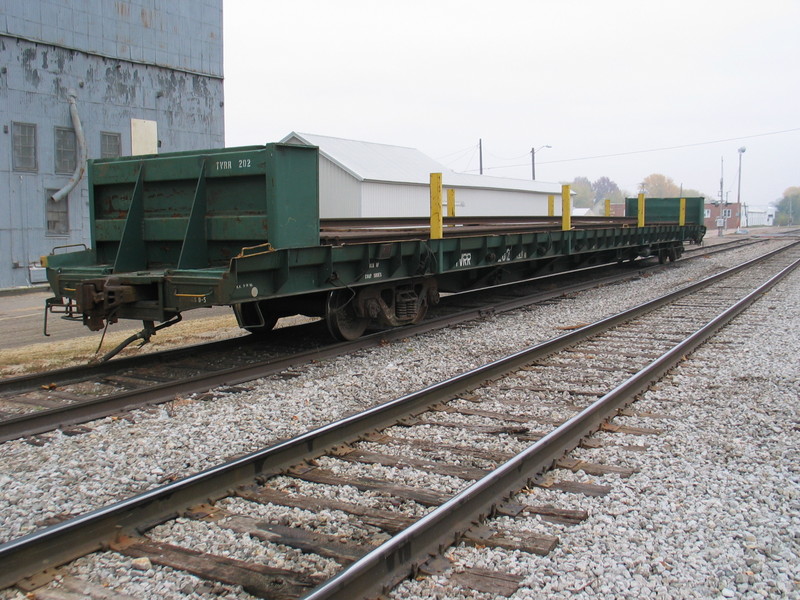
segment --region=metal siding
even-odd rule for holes
[[[221,78],[223,74],[222,49],[222,0],[121,0],[113,2],[102,0],[4,0],[6,16],[0,21],[0,32],[90,53],[102,54],[110,58],[148,62],[175,69],[182,69]]]
[[[527,192],[514,192],[503,190],[488,190],[456,188],[456,216],[506,216],[547,215],[547,194],[538,194]],[[363,182],[363,204],[362,212],[364,217],[409,217],[430,216],[430,193],[429,186]],[[560,203],[557,203],[556,214],[560,214]]]
[[[319,162],[320,202],[320,218],[353,218],[363,216],[361,212],[361,185],[356,179],[326,158],[320,155]]]
[[[548,195],[531,192],[517,192],[505,190],[491,190],[456,188],[456,216],[546,216],[548,211]],[[560,196],[556,204],[556,215],[561,215]]]
[[[54,173],[54,127],[72,127],[66,95],[68,88],[77,90],[78,110],[87,141],[89,158],[100,158],[101,132],[120,133],[122,155],[131,153],[130,120],[136,118],[158,121],[160,152],[224,146],[221,0],[133,0],[114,2],[87,0],[41,0],[5,0],[6,12],[0,20],[0,63],[8,68],[0,77],[0,115],[4,124],[9,124],[9,133],[0,135],[4,148],[0,155],[0,192],[5,196],[0,206],[8,217],[0,222],[0,288],[28,285],[28,266],[57,245],[90,242],[86,175],[69,197],[70,236],[52,237],[45,235],[45,189],[62,187],[71,175]],[[37,124],[37,173],[23,173],[12,171],[10,125],[13,120]],[[176,70],[117,59],[155,59],[156,48],[163,45],[162,59],[184,70]],[[201,38],[203,51],[193,58],[181,44],[181,38]],[[179,16],[182,9],[197,15],[192,22]],[[105,50],[115,58],[94,55]],[[209,72],[211,77],[188,71]],[[41,43],[12,36],[43,40]]]
[[[419,185],[408,185],[384,183],[364,182],[362,186],[362,217],[409,217],[430,216],[430,195],[429,186]]]

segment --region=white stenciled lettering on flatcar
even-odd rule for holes
[[[472,262],[472,257],[471,253],[462,253],[461,257],[455,266],[458,267],[464,267],[471,266]]]
[[[232,161],[216,161],[216,169],[219,170],[227,170],[232,169]]]
[[[367,280],[381,279],[385,275],[380,270],[381,266],[379,261],[370,261],[368,267],[371,271],[364,274],[364,279]]]

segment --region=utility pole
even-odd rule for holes
[[[724,157],[721,157],[721,172],[720,183],[719,200],[721,206],[724,202],[723,184],[724,174]]]
[[[479,139],[479,172],[482,176],[483,172],[483,168],[482,151],[482,139]]]
[[[739,222],[739,227],[742,228],[742,218],[743,212],[746,216],[746,211],[742,208],[741,201],[741,182],[742,160],[742,154],[746,151],[746,147],[742,146],[738,150],[739,159],[738,170],[737,201],[738,209],[740,213]],[[747,226],[747,223],[744,225]]]

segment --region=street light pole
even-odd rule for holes
[[[549,145],[544,145],[538,149],[534,149],[534,147],[531,148],[531,152],[532,174],[532,180],[536,180],[535,169],[535,153],[539,151],[544,148],[549,148],[553,147]]]

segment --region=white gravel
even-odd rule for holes
[[[664,429],[662,436],[638,436],[601,433],[598,438],[615,445],[577,451],[576,458],[639,469],[630,479],[611,475],[602,478],[557,471],[558,478],[584,480],[613,486],[606,497],[592,498],[539,489],[516,499],[520,501],[589,511],[590,518],[578,526],[559,526],[532,519],[497,519],[493,527],[559,535],[560,545],[546,558],[519,552],[461,547],[447,553],[457,571],[473,566],[522,575],[524,584],[511,598],[800,598],[800,426],[800,378],[797,367],[800,350],[800,273],[795,273],[691,356],[633,407],[637,410],[669,415],[670,419],[622,417],[617,423]],[[468,592],[448,583],[446,575],[402,583],[392,598],[494,598],[490,595]],[[620,444],[649,444],[646,452],[627,452]]]
[[[606,462],[641,468],[633,478],[610,477],[615,491],[603,499],[586,499],[544,490],[531,501],[540,505],[542,497],[568,508],[586,507],[593,516],[581,526],[565,527],[545,524],[563,540],[557,551],[544,558],[500,551],[454,549],[454,560],[525,574],[527,587],[515,597],[572,597],[580,586],[585,597],[706,597],[731,593],[796,594],[798,538],[797,431],[777,420],[780,413],[797,423],[798,378],[784,357],[798,357],[798,277],[781,288],[793,300],[786,302],[774,291],[776,310],[761,309],[747,337],[707,345],[672,375],[675,391],[664,383],[641,410],[671,414],[682,409],[693,418],[671,422],[668,433],[655,439],[604,434],[618,443],[651,444],[648,453],[623,452],[613,447],[583,452],[613,457]],[[484,322],[405,340],[344,358],[309,365],[299,377],[287,380],[276,377],[260,381],[252,391],[218,395],[213,402],[185,400],[163,409],[135,412],[134,423],[124,419],[107,419],[91,424],[92,432],[80,436],[48,435],[50,442],[40,448],[20,441],[4,443],[0,474],[0,542],[33,531],[46,518],[84,512],[157,485],[161,480],[193,473],[234,455],[245,453],[497,358],[515,349],[560,334],[558,328],[594,320],[662,294],[764,250],[745,249],[697,261],[624,285],[580,294],[568,301],[497,316]],[[178,582],[157,590],[144,585],[119,591],[143,598],[184,597],[192,585],[191,597],[238,597],[238,592],[182,582],[185,576],[160,567],[153,571]],[[431,579],[404,584],[397,598],[418,592],[424,597],[459,597],[461,593]],[[109,562],[118,571],[131,561],[105,554],[83,559],[81,565]],[[702,427],[703,412],[717,414],[715,428],[698,438],[692,427]],[[712,367],[717,387],[687,368],[698,363]],[[725,453],[735,450],[750,460],[742,467]],[[421,515],[426,509],[408,502],[402,511]],[[786,332],[779,347],[768,343],[776,331]],[[659,427],[650,420],[626,418],[627,423]],[[719,523],[717,530],[700,535],[709,522]],[[345,489],[341,493],[367,498],[371,495]],[[528,518],[526,527],[541,525]],[[720,339],[737,329],[731,325]],[[0,598],[16,598],[8,590]],[[142,578],[141,572],[123,577]]]

